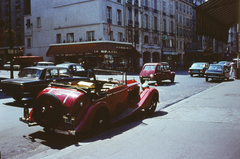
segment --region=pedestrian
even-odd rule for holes
[[[235,63],[233,62],[229,65],[231,66],[230,71],[230,77],[235,78]]]

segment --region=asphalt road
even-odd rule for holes
[[[121,158],[133,158],[134,154],[131,154],[130,149],[136,147],[139,142],[135,142],[139,137],[139,133],[147,130],[138,129],[138,127],[144,127],[144,121],[145,117],[140,113],[131,118],[127,121],[113,126],[105,132],[108,137],[107,138],[100,134],[96,136],[90,133],[85,133],[75,137],[58,134],[46,134],[40,126],[30,127],[19,121],[19,116],[22,116],[23,112],[22,106],[27,105],[32,106],[32,101],[26,100],[20,103],[16,103],[12,98],[8,97],[1,93],[0,94],[0,123],[1,127],[0,132],[0,146],[1,156],[3,159],[8,158],[30,158],[36,154],[47,151],[49,153],[54,153],[60,150],[66,149],[73,145],[80,147],[86,145],[89,147],[94,143],[102,142],[104,144],[106,140],[110,140],[113,138],[117,139],[110,145],[106,145],[102,147],[92,147],[92,149],[104,153],[111,147],[115,150],[113,152],[123,151],[120,148],[125,146],[124,142],[130,142],[129,151],[123,152]],[[168,107],[177,102],[185,99],[195,94],[203,91],[220,83],[214,82],[205,82],[205,79],[201,77],[191,77],[185,72],[181,72],[176,75],[175,82],[165,81],[160,86],[156,86],[150,83],[150,87],[155,87],[160,93],[160,102],[154,115],[154,116],[147,118],[148,122],[153,122],[154,126],[159,127],[154,119],[165,114],[165,113],[163,108]],[[148,151],[148,145],[152,145],[144,139],[144,149]],[[137,80],[139,76],[129,75],[128,78],[133,78]],[[115,144],[121,145],[114,149]],[[156,129],[156,134],[158,133],[159,129]],[[130,133],[130,137],[125,135]],[[82,156],[82,158],[87,158],[87,156]],[[153,158],[157,158],[156,157],[153,153]],[[138,138],[133,137],[136,135]],[[85,152],[86,155],[89,152]],[[152,156],[148,156],[149,159]]]

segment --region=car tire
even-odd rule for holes
[[[205,79],[206,83],[208,81],[208,77],[206,77]]]
[[[193,77],[193,75],[194,74],[190,73],[190,76]]]
[[[145,80],[140,79],[141,84],[142,84],[146,81]]]
[[[52,94],[46,93],[41,95],[37,98],[33,107],[33,117],[39,125],[45,128],[52,128],[58,124],[61,120],[62,112],[62,104],[58,97]]]
[[[157,95],[156,93],[153,97],[152,97],[150,106],[144,109],[144,110],[146,114],[146,115],[150,115],[154,113],[156,109],[157,105],[157,100],[158,102]]]
[[[171,83],[174,83],[175,77],[172,77],[171,79]]]
[[[162,81],[160,78],[158,81],[157,79],[157,85],[161,85]]]
[[[94,133],[98,133],[102,132],[107,129],[110,123],[110,118],[108,110],[105,108],[100,108],[100,110],[99,108],[95,114],[92,124],[92,129]]]

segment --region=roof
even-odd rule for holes
[[[131,45],[133,44],[129,43],[122,42],[106,41],[92,41],[90,42],[85,42],[67,43],[55,44],[51,44],[46,54],[48,56],[73,56],[80,55],[102,54],[100,53],[109,54],[119,54],[124,53],[123,51],[137,50]]]
[[[227,42],[228,38],[228,34],[229,28],[230,28],[239,23],[240,23],[240,1],[238,0],[208,0],[208,1],[199,6],[195,8],[196,12],[196,29],[198,33],[202,35],[206,35],[217,39],[222,41]]]

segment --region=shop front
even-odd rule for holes
[[[136,68],[138,68],[140,55],[138,51],[133,47],[131,43],[118,42],[106,41],[94,41],[92,42],[67,43],[59,44],[54,44],[50,46],[47,52],[47,56],[55,57],[55,63],[57,64],[67,62],[81,63],[90,68],[96,68],[94,67],[100,68],[117,70],[128,71],[132,71]]]

